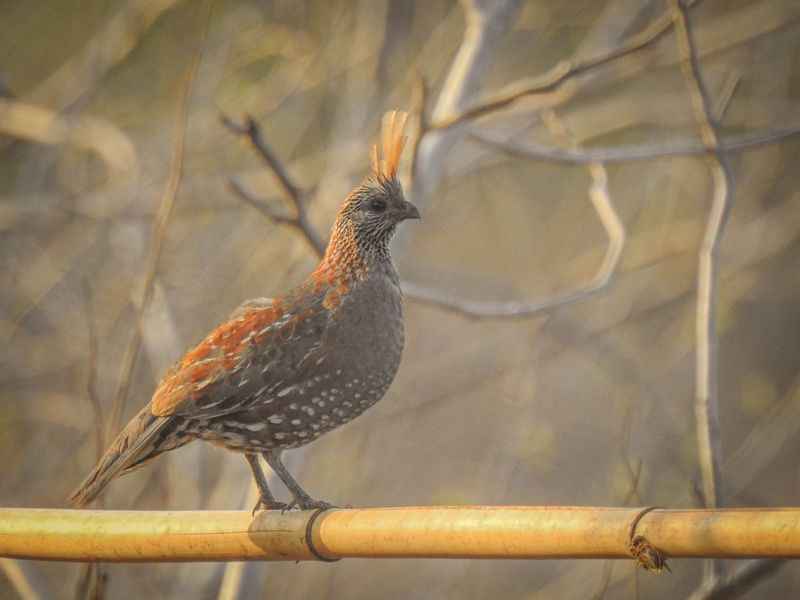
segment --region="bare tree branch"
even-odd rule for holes
[[[667,12],[652,23],[646,28],[623,44],[613,49],[585,59],[568,60],[557,63],[549,72],[535,78],[517,81],[507,87],[459,113],[436,119],[430,125],[430,130],[447,129],[507,107],[523,97],[553,92],[564,83],[569,80],[653,44],[673,27],[673,17]],[[701,0],[688,1],[689,5],[697,4]]]
[[[754,559],[746,562],[730,575],[703,585],[690,595],[688,600],[733,600],[740,597],[749,591],[760,582],[776,573],[788,561],[776,559]]]
[[[19,596],[21,600],[46,600],[53,597],[47,587],[45,580],[31,562],[27,561],[8,558],[0,558],[0,569],[8,580],[14,590]]]
[[[84,279],[82,287],[84,302],[88,342],[86,394],[92,409],[94,425],[96,460],[100,459],[105,449],[105,432],[102,406],[97,391],[97,334],[94,319],[94,314],[92,301],[91,288],[88,281]]]
[[[105,600],[106,596],[106,590],[108,579],[108,573],[101,568],[103,563],[97,562],[87,562],[82,565],[82,571],[77,583],[76,590],[74,596],[75,600]]]
[[[595,162],[623,162],[682,156],[706,154],[708,150],[703,143],[690,140],[666,143],[662,145],[635,145],[601,148],[561,148],[529,141],[518,141],[510,138],[502,139],[475,128],[470,133],[470,137],[481,143],[494,147],[511,156],[536,159],[560,163],[583,164]],[[751,133],[719,140],[718,150],[727,153],[740,152],[772,144],[800,134],[800,125],[790,127]]]
[[[283,215],[277,212],[266,203],[246,191],[237,181],[231,180],[230,184],[233,190],[239,197],[258,210],[269,219],[277,224],[282,224],[291,226],[298,230],[317,255],[323,255],[327,244],[308,220],[306,205],[310,193],[305,191],[292,179],[287,170],[277,155],[266,142],[259,126],[251,116],[246,116],[244,125],[239,125],[225,115],[221,115],[222,123],[230,130],[235,133],[246,137],[275,176],[287,200],[292,204],[294,211],[294,216]]]
[[[243,187],[238,180],[231,178],[229,181],[229,188],[245,202],[263,214],[268,219],[279,225],[289,225],[297,228],[304,234],[296,218],[278,212],[271,207],[268,200],[257,197]],[[312,243],[312,249],[316,250]]]
[[[429,120],[427,110],[429,91],[428,83],[421,73],[416,80],[413,95],[412,106],[413,104],[412,113],[417,115],[417,128],[413,137],[411,157],[410,176],[412,181],[416,178],[418,166],[418,156],[421,143],[429,129]]]
[[[711,211],[699,254],[696,329],[696,388],[695,411],[697,430],[698,453],[703,484],[703,494],[707,507],[717,507],[723,504],[721,469],[721,439],[719,419],[716,316],[717,294],[717,257],[719,245],[729,214],[733,195],[733,177],[725,156],[719,149],[719,140],[711,102],[699,64],[686,4],[681,0],[670,0],[678,45],[682,60],[681,65],[686,80],[691,102],[702,140],[708,151],[707,160],[713,181],[713,198]],[[720,562],[709,561],[705,575],[706,582],[712,581],[720,575]]]
[[[403,291],[409,298],[472,318],[516,318],[531,317],[545,310],[583,300],[605,288],[609,282],[619,261],[625,240],[625,230],[609,196],[605,169],[599,163],[591,167],[592,183],[589,190],[590,198],[609,239],[609,244],[599,269],[587,284],[574,290],[547,298],[531,302],[519,301],[481,301],[465,299],[455,294],[406,281],[403,282]]]
[[[235,133],[246,136],[254,148],[269,166],[288,198],[302,206],[302,198],[304,194],[300,187],[293,181],[281,161],[264,139],[260,128],[252,116],[246,115],[244,125],[239,125],[225,115],[221,115],[221,121],[226,127]]]
[[[435,122],[442,121],[450,115],[460,113],[476,93],[491,61],[497,42],[504,37],[522,3],[518,0],[462,0],[466,23],[463,41],[449,70],[430,119]],[[442,165],[448,150],[457,139],[454,131],[431,131],[420,137],[414,158],[415,164],[412,170],[415,175],[410,189],[411,197],[422,206],[430,191],[435,189],[443,173]]]
[[[625,231],[624,226],[612,203],[608,191],[606,170],[600,162],[589,163],[589,171],[592,178],[589,194],[593,206],[608,237],[609,244],[604,257],[596,273],[587,284],[571,291],[533,302],[509,302],[471,301],[437,290],[409,282],[404,282],[404,292],[417,301],[426,303],[473,318],[522,317],[529,317],[547,309],[582,300],[607,286],[619,262],[625,241]],[[550,113],[549,121],[557,136],[567,141],[570,137],[565,129],[555,118],[554,114]]]
[[[217,596],[217,600],[237,600],[244,597],[243,592],[244,592],[245,568],[252,567],[252,563],[247,563],[239,561],[226,563]],[[255,481],[251,479],[250,483],[240,508],[244,509],[248,509],[256,504],[260,497],[260,493]],[[270,471],[267,475],[268,484],[271,484],[276,478],[273,472]]]

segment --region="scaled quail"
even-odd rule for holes
[[[78,507],[92,501],[114,477],[132,471],[158,455],[199,438],[244,454],[253,472],[264,508],[323,508],[331,505],[308,495],[280,461],[283,450],[300,447],[357,417],[383,397],[398,370],[404,343],[402,300],[398,276],[389,253],[389,243],[400,221],[419,218],[417,207],[406,201],[396,173],[406,138],[402,135],[407,114],[392,111],[384,116],[380,147],[372,147],[372,173],[349,194],[338,212],[324,257],[305,281],[278,299],[247,301],[185,356],[165,375],[149,403],[130,421],[69,500]],[[275,501],[257,459],[260,453],[295,498],[290,505]]]

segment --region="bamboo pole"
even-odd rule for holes
[[[44,560],[128,562],[258,560],[310,560],[354,557],[505,558],[551,559],[556,558],[630,558],[631,525],[643,511],[635,508],[557,507],[498,507],[471,506],[344,509],[297,512],[262,511],[254,517],[243,511],[202,512],[198,511],[102,511],[0,508],[0,556]],[[654,510],[643,515],[636,525],[636,533],[669,557],[704,557],[737,558],[755,557],[800,558],[800,508],[689,510]]]

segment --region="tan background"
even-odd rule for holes
[[[419,74],[429,83],[428,109],[438,106],[465,29],[465,9],[455,2],[216,1],[206,2],[0,2],[0,75],[15,99],[71,118],[99,118],[113,130],[97,137],[101,155],[75,148],[69,136],[44,145],[17,134],[0,137],[0,501],[5,506],[59,506],[96,459],[98,410],[107,424],[137,324],[141,293],[154,245],[161,243],[123,413],[126,418],[145,403],[166,367],[246,298],[277,294],[306,276],[317,260],[297,232],[271,223],[228,189],[230,176],[278,210],[291,211],[274,179],[246,142],[221,126],[218,114],[253,114],[269,143],[301,186],[318,188],[308,209],[314,226],[326,230],[341,199],[364,173],[383,110],[412,107]],[[359,505],[474,504],[697,505],[700,485],[693,406],[697,255],[713,191],[705,161],[695,156],[608,164],[608,191],[629,235],[618,270],[607,290],[523,319],[473,319],[408,299],[406,352],[398,378],[383,402],[358,420],[288,459],[308,491],[335,503]],[[791,139],[730,156],[736,182],[735,205],[721,245],[718,311],[719,393],[725,502],[731,505],[798,505],[799,487],[800,232],[799,140]],[[404,279],[475,300],[539,300],[589,281],[602,259],[607,241],[587,195],[592,180],[586,167],[508,156],[457,130],[447,150],[417,166],[436,185],[416,197],[425,220],[409,225],[394,247]],[[552,132],[553,122],[569,129],[572,143],[605,148],[638,143],[654,148],[698,138],[674,39],[671,33],[641,53],[573,80],[560,94],[524,100],[474,125],[501,137],[514,132],[551,148],[565,142]],[[605,590],[605,561],[346,561],[336,564],[259,564],[245,570],[238,598],[591,598]],[[721,117],[723,138],[797,125],[800,112],[800,6],[795,0],[705,1],[690,12],[709,90]],[[472,101],[517,79],[544,73],[560,60],[614,48],[667,10],[661,1],[608,0],[564,2],[528,1],[511,10],[484,52],[491,65],[464,93]],[[250,478],[244,459],[196,443],[111,486],[104,502],[108,508],[228,509],[244,506]],[[225,566],[196,565],[107,566],[107,598],[218,598]],[[688,596],[700,581],[700,561],[674,561],[672,576],[635,575],[632,564],[616,563],[605,598],[674,598]],[[69,564],[24,564],[26,575],[44,598],[73,598],[83,567]],[[800,571],[789,563],[745,597],[788,597],[800,587]],[[153,221],[170,192],[170,170],[178,193],[162,235],[153,235]],[[0,599],[17,597],[10,579],[0,576]],[[174,170],[178,140],[185,140],[182,169]]]

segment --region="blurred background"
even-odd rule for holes
[[[538,504],[690,507],[707,502],[695,422],[698,258],[716,187],[702,145],[668,1],[656,0],[509,1],[135,0],[20,2],[0,1],[0,482],[2,506],[61,507],[121,425],[143,405],[168,366],[246,298],[276,295],[306,277],[318,259],[301,231],[272,222],[269,213],[294,215],[293,199],[238,126],[248,114],[300,192],[311,223],[323,240],[340,201],[365,173],[384,110],[410,110],[412,137],[403,166],[407,193],[423,212],[423,222],[405,226],[393,249],[406,289],[407,343],[401,371],[385,399],[364,416],[290,456],[288,464],[312,495],[354,506],[450,504]],[[713,309],[718,380],[720,501],[727,506],[800,504],[800,269],[800,139],[785,134],[800,126],[800,4],[794,0],[705,0],[688,10],[712,117],[727,144],[734,203],[720,242]],[[100,575],[80,565],[2,561],[0,598],[521,598],[701,598],[702,561],[673,560],[671,577],[638,573],[632,561],[347,560],[331,564],[103,565]],[[244,459],[203,444],[191,444],[112,484],[101,504],[114,509],[250,509],[250,475]],[[767,568],[746,598],[788,598],[800,588],[800,569],[792,563]],[[443,125],[489,98],[512,98],[547,73],[563,76],[550,87]],[[619,58],[574,69],[644,36],[648,42]]]

